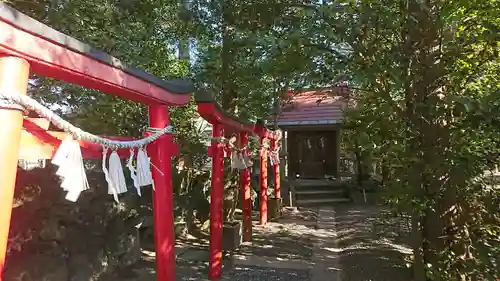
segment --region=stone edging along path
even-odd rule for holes
[[[317,231],[316,239],[313,250],[312,262],[314,265],[311,270],[311,281],[341,281],[341,273],[339,258],[339,250],[337,246],[337,241],[338,237],[336,229],[336,221],[335,210],[332,208],[320,208],[318,212]]]

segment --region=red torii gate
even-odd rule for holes
[[[181,80],[165,81],[139,70],[128,67],[117,59],[100,51],[96,50],[33,19],[0,2],[0,92],[26,95],[30,70],[35,73],[109,93],[127,99],[149,105],[149,122],[151,128],[163,128],[169,125],[169,114],[167,106],[183,105],[188,103],[194,86],[189,82]],[[51,159],[60,143],[68,135],[63,132],[48,131],[48,122],[40,119],[24,118],[21,108],[0,103],[0,119],[3,123],[0,127],[0,150],[2,154],[0,161],[0,231],[0,274],[3,273],[9,230],[18,159]],[[171,157],[176,149],[169,135],[164,135],[148,148],[152,163],[157,168],[152,171],[155,184],[154,201],[154,215],[157,269],[157,280],[166,281],[176,281],[175,270],[173,199],[171,172]],[[101,158],[102,146],[81,141],[82,153],[83,158]],[[128,153],[126,149],[119,152],[123,158]],[[130,138],[114,138],[110,139],[130,140]]]
[[[238,133],[238,145],[240,149],[244,149],[243,153],[247,155],[248,138],[249,134],[256,134],[261,138],[260,160],[261,166],[260,189],[260,224],[265,225],[267,221],[267,150],[264,146],[267,139],[272,140],[272,148],[277,149],[281,135],[281,131],[270,131],[264,125],[247,122],[239,119],[226,113],[214,100],[210,93],[203,91],[198,91],[195,96],[198,107],[199,114],[212,125],[212,142],[209,150],[209,154],[212,158],[211,196],[210,207],[210,231],[209,276],[209,280],[217,280],[221,278],[222,274],[222,255],[223,221],[224,173],[225,144],[221,140],[229,133]],[[240,171],[240,183],[243,205],[243,241],[252,241],[252,211],[250,177],[250,167],[247,167]],[[275,163],[273,167],[274,171],[274,177],[276,181],[275,197],[280,199],[279,168],[279,163]]]
[[[269,158],[266,141],[270,141],[270,149],[278,153],[279,147],[280,147],[279,143],[282,137],[282,133],[280,130],[270,131],[262,122],[258,122],[255,126],[254,133],[260,137],[260,143],[261,147],[260,152],[260,166],[261,170],[260,179],[260,191],[259,198],[260,218],[259,220],[261,225],[266,225],[268,218],[268,208],[267,204],[268,199],[267,195],[268,189],[268,160]],[[279,161],[278,163],[273,163],[273,174],[275,183],[274,192],[274,196],[279,202],[281,205],[281,192],[280,169]]]

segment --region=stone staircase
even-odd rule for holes
[[[326,206],[338,203],[350,202],[351,200],[340,182],[335,180],[319,180],[297,179],[290,183],[295,205],[300,207],[321,206]]]

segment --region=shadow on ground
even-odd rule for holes
[[[339,249],[339,256],[342,281],[404,281],[411,280],[410,270],[405,265],[405,261],[411,253],[408,243],[408,237],[399,235],[394,225],[383,225],[381,222],[382,216],[381,207],[366,205],[347,205],[336,207],[337,237],[337,245]]]
[[[266,228],[254,232],[252,243],[245,245],[240,249],[239,254],[246,255],[253,255],[265,257],[274,257],[284,259],[310,259],[315,236],[307,232],[308,228],[297,225],[293,228],[285,227],[276,223],[272,223]]]
[[[102,281],[114,281],[118,280],[131,281],[147,281],[156,280],[156,265],[154,259],[148,256],[144,256],[141,261],[130,267],[124,268],[117,270],[111,274],[100,279]],[[189,260],[178,258],[176,265],[176,281],[201,281],[208,280],[208,259],[204,260]],[[233,266],[227,258],[223,262],[223,269],[224,275]],[[200,257],[209,255],[205,252],[207,254],[202,254]]]
[[[304,209],[299,212],[286,212],[280,222],[270,222],[265,227],[259,226],[257,221],[254,221],[253,242],[244,244],[231,258],[226,255],[223,264],[223,281],[265,281],[269,280],[286,281],[311,281],[318,264],[313,263],[321,260],[313,259],[320,244],[326,252],[326,268],[328,280],[343,281],[404,281],[411,280],[409,270],[403,265],[411,250],[403,243],[407,237],[395,235],[392,226],[385,227],[380,221],[381,213],[380,208],[367,205],[348,204],[335,206],[334,231],[327,229],[317,229],[317,209]],[[177,258],[177,281],[208,280],[208,246],[207,241],[195,239],[178,239],[176,248]],[[155,276],[154,255],[152,253],[144,256],[143,261],[131,267],[114,272],[114,279],[107,280],[139,281],[154,280]],[[341,279],[335,279],[334,275],[338,275]]]
[[[291,281],[304,281],[309,280],[309,270],[301,270],[278,268],[274,268],[254,266],[239,266],[238,264],[226,278],[227,280],[236,281]]]

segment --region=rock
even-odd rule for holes
[[[140,245],[140,239],[138,230],[136,229],[134,233],[130,233],[122,235],[119,240],[122,248],[126,249],[125,250],[120,257],[118,266],[122,267],[125,266],[129,266],[134,264],[140,260],[142,253]]]
[[[132,191],[130,190],[134,187],[129,187],[129,192],[125,193],[120,199],[120,204],[122,204],[124,208],[128,210],[132,210],[137,209],[140,205],[140,197]]]
[[[19,268],[15,267],[17,268],[9,268],[5,271],[4,276],[4,280],[9,281],[36,281],[36,278],[33,278],[32,275],[27,268],[21,267],[23,268]]]
[[[66,262],[63,258],[49,256],[45,256],[33,256],[28,258],[21,263],[20,263],[15,267],[6,269],[4,276],[6,281],[55,281],[67,281],[69,277],[69,273]]]
[[[68,280],[69,276],[68,268],[67,268],[65,264],[54,268],[53,270],[45,275],[40,279],[37,280],[44,281],[64,281]]]
[[[38,274],[35,276],[39,276],[38,280],[43,281],[59,281],[59,280],[63,281],[68,280],[69,274],[66,262],[63,258],[52,257],[46,256],[39,256],[37,260],[38,268],[37,267]]]
[[[175,237],[183,236],[187,234],[187,223],[183,221],[179,221],[174,223],[174,231]]]
[[[66,235],[66,230],[64,226],[60,226],[57,220],[50,220],[43,224],[41,231],[40,229],[40,232],[39,237],[43,240],[49,241],[52,240],[57,241],[61,241],[65,239]]]
[[[87,256],[83,255],[78,255],[71,258],[69,264],[69,269],[71,275],[69,279],[71,281],[95,281],[94,277],[97,276],[96,271],[97,271],[93,262]]]
[[[112,265],[120,267],[125,266],[129,266],[139,261],[142,254],[141,250],[139,230],[134,226],[126,226],[124,222],[120,218],[116,218],[109,226],[107,231],[106,244],[107,254],[111,261]]]
[[[139,275],[133,269],[129,267],[122,267],[115,271],[114,274],[122,280],[132,280],[136,279]]]
[[[150,221],[145,224],[152,224],[152,219],[148,198],[138,196],[132,193],[128,193],[120,197],[121,203],[116,204],[107,193],[107,183],[103,180],[103,176],[101,172],[94,174],[88,172],[88,178],[93,188],[83,194],[75,204],[64,199],[64,192],[60,189],[57,179],[44,183],[41,194],[38,199],[13,210],[13,226],[16,233],[23,233],[29,230],[34,234],[31,244],[23,246],[23,252],[17,254],[20,258],[10,256],[5,268],[5,281],[96,281],[104,276],[105,272],[113,272],[118,269],[125,269],[141,259],[140,235],[136,226],[144,215],[149,215]],[[124,271],[123,277],[133,277],[129,272]],[[42,171],[43,175],[48,172]]]
[[[151,216],[146,216],[142,219],[141,223],[140,228],[148,228],[153,227],[154,223],[154,219],[153,215],[149,215]]]

